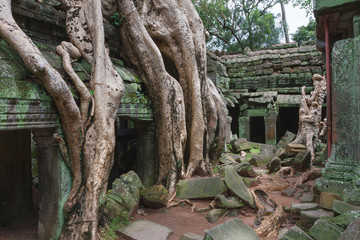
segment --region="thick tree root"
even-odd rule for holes
[[[260,237],[275,237],[277,236],[280,229],[280,227],[285,217],[285,213],[282,206],[278,205],[275,210],[274,213],[269,216],[264,217],[264,219],[261,223],[258,228],[255,229],[255,233]]]

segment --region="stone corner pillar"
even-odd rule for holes
[[[63,221],[63,205],[70,190],[71,182],[70,174],[63,161],[57,144],[53,138],[54,129],[38,129],[32,131],[34,140],[37,146],[38,173],[39,191],[39,209],[38,232],[38,239],[42,240],[57,239],[60,237]]]
[[[156,176],[158,167],[158,163],[156,160],[156,148],[154,123],[149,121],[142,121],[136,123],[136,129],[138,133],[137,142],[137,173],[142,181],[143,185],[147,187],[154,185],[156,182]]]
[[[264,117],[265,127],[265,143],[271,145],[276,145],[276,128],[277,116],[277,112],[273,111],[271,111],[269,115]]]

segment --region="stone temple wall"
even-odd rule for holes
[[[228,102],[230,115],[233,119],[232,126],[232,132],[240,137],[244,137],[254,141],[258,141],[270,144],[275,144],[278,138],[288,130],[297,132],[298,113],[297,113],[300,100],[300,91],[302,86],[306,86],[308,94],[312,89],[312,74],[318,74],[325,75],[325,66],[322,60],[322,54],[310,42],[299,48],[296,43],[276,45],[271,48],[253,52],[249,51],[245,54],[231,55],[227,55],[219,57],[212,53],[208,53],[208,75],[217,85],[222,91],[225,97]]]

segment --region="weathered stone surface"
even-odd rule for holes
[[[228,217],[238,217],[239,214],[237,210],[235,209],[233,209],[229,211],[226,215]]]
[[[140,192],[140,196],[141,204],[146,207],[151,208],[160,208],[164,206],[166,206],[168,199],[168,192],[166,188],[162,185],[155,185],[141,190]]]
[[[286,158],[287,156],[285,149],[280,147],[280,148],[277,149],[274,156],[280,158],[282,160]]]
[[[277,172],[279,169],[280,171],[281,165],[281,161],[279,157],[274,157],[270,162],[268,166],[268,168],[270,172],[270,173]]]
[[[333,206],[332,208],[334,212],[338,214],[342,214],[346,213],[350,211],[359,211],[360,209],[360,207],[358,206],[352,205],[342,201],[335,199],[333,201]]]
[[[260,182],[259,177],[254,178],[242,177],[242,179],[245,184],[248,188],[259,185],[261,181]]]
[[[233,166],[226,166],[225,169],[225,182],[229,189],[233,194],[241,199],[244,203],[253,208],[255,207],[255,204],[254,199],[251,193],[244,183],[241,178],[237,173]]]
[[[218,195],[215,200],[216,201],[216,205],[220,208],[224,208],[228,209],[237,208],[245,206],[241,201],[234,197],[228,197],[228,198],[223,195]]]
[[[189,232],[184,234],[183,234],[179,240],[203,240],[203,237]]]
[[[207,214],[206,218],[208,222],[213,223],[217,222],[219,218],[223,217],[227,211],[226,209],[213,209]]]
[[[296,186],[292,185],[290,186],[280,194],[288,197],[289,197],[293,196],[295,193],[297,189],[296,190]]]
[[[173,232],[169,228],[153,222],[144,220],[140,220],[132,223],[129,225],[122,228],[118,230],[118,232],[124,235],[128,238],[134,240],[167,240],[168,236]]]
[[[252,155],[249,161],[247,161],[251,164],[250,165],[257,167],[259,166],[258,161],[259,161],[263,160],[261,158],[261,156],[256,155]]]
[[[291,210],[290,208],[291,217],[294,219],[299,219],[300,217],[300,213],[301,211],[314,210],[318,208],[319,204],[315,203],[295,203],[291,204]]]
[[[291,143],[295,138],[296,136],[297,135],[289,131],[286,131],[284,135],[279,141],[277,145],[278,148],[282,148],[285,149],[287,144]]]
[[[315,223],[311,228],[309,231],[310,236],[317,240],[322,240],[326,239],[327,240],[338,240],[342,233],[343,233],[344,229],[341,228],[334,224],[328,220],[324,219],[320,219],[315,222]]]
[[[246,150],[248,150],[252,148],[260,148],[260,144],[256,143],[249,142],[244,138],[238,138],[240,139],[235,139],[235,140],[231,142],[232,148],[234,152],[240,152]]]
[[[178,198],[196,199],[199,198],[213,198],[220,194],[222,194],[227,191],[227,187],[225,185],[223,180],[219,177],[209,177],[205,178],[200,178],[188,179],[179,181],[177,188],[177,192],[176,193]]]
[[[293,226],[292,228],[288,229],[288,231],[284,233],[284,234],[280,236],[280,233],[277,240],[313,240],[310,236],[297,226]]]
[[[227,154],[222,154],[220,158],[219,157],[219,162],[223,164],[228,164],[237,162],[235,160],[231,155]]]
[[[310,203],[314,201],[314,195],[309,193],[304,193],[301,199],[301,202],[306,203]]]
[[[291,156],[295,156],[300,152],[306,149],[306,147],[304,145],[300,144],[287,144],[286,147],[286,151],[287,155]]]
[[[350,211],[338,216],[331,219],[332,222],[341,227],[345,229],[346,228],[347,228],[349,224],[353,221],[358,218],[360,218],[360,211]]]
[[[139,205],[140,199],[140,191],[143,187],[140,179],[134,171],[131,171],[122,175],[114,181],[112,185],[112,189],[108,191],[107,196],[106,209],[107,213],[110,218],[115,218],[120,215],[128,217],[134,214],[137,209]]]
[[[351,240],[360,239],[360,218],[357,218],[350,224],[342,234],[339,239],[344,240]]]
[[[308,229],[319,219],[323,217],[333,217],[333,213],[330,211],[328,211],[323,209],[320,209],[316,210],[300,211],[300,220],[299,224],[301,227],[302,228],[307,230]]]
[[[252,165],[248,162],[244,162],[237,164],[233,165],[233,166],[238,174],[243,177],[249,177],[253,178],[257,177],[257,173],[253,170]]]
[[[274,156],[276,147],[272,145],[266,144],[262,144],[260,149],[259,158],[257,160],[258,165],[261,166],[266,166]]]
[[[337,194],[325,192],[321,192],[320,197],[320,201],[319,203],[320,207],[330,210],[334,209],[333,208],[333,201],[336,200],[341,200],[341,196],[340,196]]]
[[[223,224],[217,226],[207,231],[204,240],[238,240],[242,239],[251,240],[259,240],[259,238],[256,234],[252,228],[246,225],[239,219],[232,219],[227,221]]]
[[[295,159],[294,157],[290,158],[285,158],[285,159],[281,161],[281,166],[284,167],[288,166],[292,166]]]
[[[306,150],[303,150],[299,152],[295,157],[293,164],[294,169],[298,171],[303,171],[310,167],[310,164],[311,156],[310,152]]]

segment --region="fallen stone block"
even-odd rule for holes
[[[315,223],[311,228],[309,231],[309,235],[313,237],[314,239],[319,240],[325,240],[323,239],[330,240],[338,240],[344,230],[328,220],[324,219],[320,219],[315,222]]]
[[[219,208],[224,208],[228,209],[239,208],[245,206],[241,201],[234,197],[228,197],[228,198],[223,195],[218,195],[215,200],[216,204]]]
[[[140,220],[132,223],[130,225],[123,227],[118,230],[119,233],[130,239],[135,240],[167,240],[169,235],[172,233],[172,230],[167,227],[161,225],[153,222],[144,220]]]
[[[340,200],[334,199],[333,204],[333,211],[336,213],[341,215],[342,214],[346,213],[350,211],[359,211],[360,209],[360,207],[358,206],[352,205],[348,203],[344,202]]]
[[[309,203],[314,202],[314,195],[309,193],[304,193],[301,199],[301,202],[305,203]]]
[[[293,226],[292,228],[288,229],[288,231],[283,234],[284,235],[279,236],[277,240],[313,240],[310,236],[297,226]]]
[[[227,211],[226,209],[213,209],[207,214],[206,218],[208,222],[213,223],[217,222],[219,218],[223,217]]]
[[[346,228],[347,228],[349,224],[353,221],[358,218],[360,218],[360,211],[350,211],[338,216],[331,219],[332,222],[341,227],[345,229]]]
[[[296,136],[297,135],[289,131],[286,131],[283,137],[281,137],[281,138],[276,146],[276,147],[281,148],[279,147],[283,148],[286,148],[286,145],[289,144],[295,139]]]
[[[241,199],[245,204],[253,208],[257,207],[256,206],[253,196],[250,191],[237,173],[233,166],[226,166],[225,169],[225,182],[230,191],[237,197]]]
[[[317,209],[319,205],[316,203],[293,203],[292,205],[291,203],[290,211],[291,217],[294,219],[300,219],[300,215],[301,211],[313,210]]]
[[[287,144],[286,147],[286,152],[288,156],[295,156],[300,152],[307,149],[306,148],[304,145],[300,144]]]
[[[342,234],[339,239],[344,240],[351,240],[360,239],[360,218],[357,218],[350,224]]]
[[[333,208],[333,202],[336,198],[336,200],[341,200],[341,196],[337,194],[324,192],[321,192],[320,195],[320,200],[319,204],[321,208],[326,208],[324,209],[332,210]]]
[[[276,171],[280,170],[281,166],[281,159],[278,157],[274,157],[270,162],[268,165],[268,169],[270,172],[271,173],[278,172]]]
[[[187,233],[183,234],[179,240],[203,240],[203,237],[189,232],[190,233]]]
[[[259,240],[259,238],[256,234],[252,228],[246,225],[239,219],[232,219],[227,221],[223,224],[216,226],[213,228],[207,231],[204,240],[239,240],[243,239],[250,240]]]
[[[327,210],[321,209],[316,209],[318,210],[313,210],[301,211],[300,214],[300,219],[299,226],[303,229],[307,231],[309,229],[310,229],[317,220],[323,217],[333,217],[333,212]]]
[[[141,190],[140,193],[140,201],[143,206],[150,208],[160,208],[166,206],[168,199],[168,192],[166,188],[162,185],[155,185]]]
[[[296,155],[294,160],[293,162],[293,166],[295,170],[300,171],[304,171],[310,167],[311,156],[310,152],[306,150],[302,150]]]
[[[206,177],[204,178],[199,178],[180,180],[178,184],[176,193],[178,198],[187,199],[195,199],[214,198],[218,195],[223,193],[227,191],[227,188],[223,180],[219,177]]]

